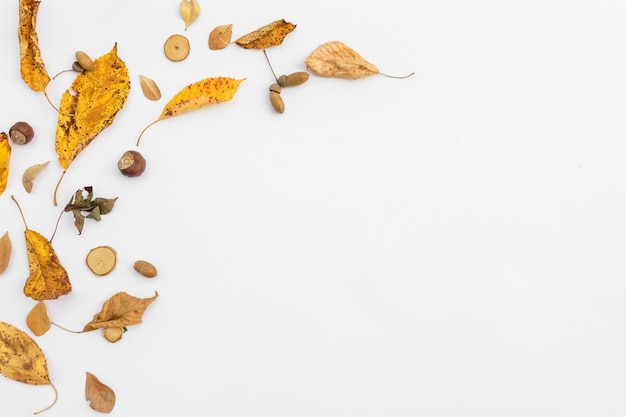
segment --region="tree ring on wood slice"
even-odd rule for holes
[[[103,276],[108,274],[115,269],[117,261],[117,253],[112,247],[105,245],[92,248],[87,255],[86,259],[86,263],[89,269],[97,276]]]
[[[169,37],[166,41],[164,45],[164,52],[167,58],[175,62],[184,60],[188,56],[190,49],[190,45],[189,41],[185,36],[178,34],[174,34]]]

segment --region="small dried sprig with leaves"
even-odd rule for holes
[[[64,209],[63,212],[72,212],[75,219],[74,223],[80,235],[82,232],[84,225],[85,218],[90,218],[100,222],[101,216],[107,214],[113,210],[116,201],[118,197],[112,198],[103,198],[99,197],[93,198],[93,186],[86,186],[81,190],[77,190]],[[83,195],[86,191],[87,195]]]

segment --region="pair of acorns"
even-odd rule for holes
[[[309,79],[309,72],[300,71],[302,72],[297,72],[287,75],[282,75],[276,80],[277,82],[270,85],[269,89],[270,93],[270,101],[275,111],[282,114],[284,112],[285,108],[284,102],[281,96],[281,92],[282,88],[296,86],[303,84]]]

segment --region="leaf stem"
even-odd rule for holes
[[[65,210],[62,210],[57,219],[53,233],[50,239],[49,240],[51,243],[57,231],[60,220],[62,216],[65,212]]]
[[[54,384],[50,383],[49,385],[52,387],[55,393],[55,398],[52,404],[41,410],[34,412],[35,415],[39,414],[51,408],[57,402],[58,396],[58,392]]]
[[[19,204],[15,198],[14,195],[11,195],[12,200],[16,203],[17,206],[21,216],[26,229],[28,229],[28,227],[23,213],[21,208]]]
[[[267,61],[271,71],[276,81],[277,84],[278,82],[278,78],[277,78],[275,73],[269,60],[267,53],[265,49],[263,49],[263,52]]]
[[[414,72],[411,73],[407,75],[401,76],[395,76],[383,73],[379,73],[379,74],[390,78],[401,79],[407,78],[415,74],[414,73]]]
[[[66,171],[65,169],[62,173],[61,177],[59,179],[54,191],[53,198],[54,205],[57,206],[57,197],[56,197],[58,189],[63,178],[64,178]]]
[[[137,147],[138,145],[139,147],[141,138],[145,131],[151,126],[163,119],[157,119],[146,126],[141,132],[137,140],[136,145]]]
[[[51,324],[63,330],[71,333],[75,333],[78,334],[83,333],[83,331],[79,331],[68,329],[56,323],[51,321]]]

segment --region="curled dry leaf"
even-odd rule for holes
[[[34,184],[34,181],[43,170],[45,168],[48,166],[50,161],[39,164],[34,165],[26,169],[22,177],[22,183],[26,191],[29,193],[31,192]]]
[[[225,48],[230,42],[232,38],[232,24],[227,24],[225,25],[221,25],[216,27],[210,32],[208,41],[208,45],[210,49],[215,50],[220,50]]]
[[[259,28],[239,38],[235,42],[236,44],[245,49],[265,49],[272,46],[278,46],[284,41],[285,37],[289,34],[296,28],[295,24],[288,22],[283,19],[280,19]]]
[[[334,77],[351,79],[355,79],[380,73],[378,68],[366,60],[354,50],[343,43],[338,41],[331,41],[318,46],[304,62],[308,70],[316,75],[326,77]]]
[[[143,75],[140,75],[140,85],[143,93],[146,98],[153,101],[158,101],[161,97],[161,93],[159,88],[155,81]]]
[[[182,18],[185,24],[185,30],[197,19],[201,11],[200,6],[197,0],[182,0],[180,6],[180,10]]]
[[[0,274],[4,273],[8,267],[11,256],[12,250],[12,243],[9,236],[8,231],[0,238]]]
[[[137,146],[139,146],[142,135],[149,127],[162,120],[205,107],[209,105],[224,102],[231,100],[237,91],[239,86],[245,79],[235,79],[228,77],[210,77],[187,86],[178,93],[167,103],[158,119],[146,126],[141,132],[137,141]]]
[[[0,373],[10,379],[23,383],[31,385],[49,385],[55,390],[55,398],[53,403],[47,407],[34,413],[37,414],[42,412],[53,406],[57,399],[57,390],[51,382],[46,359],[41,349],[35,341],[26,333],[20,329],[6,322],[0,322]]]
[[[157,298],[158,294],[156,291],[154,296],[149,298],[138,298],[130,295],[124,292],[119,292],[114,295],[105,302],[100,312],[93,316],[93,320],[84,326],[83,332],[91,331],[97,329],[111,327],[125,327],[129,325],[138,324],[142,322],[142,317],[147,307]]]
[[[51,323],[48,315],[46,306],[43,301],[38,301],[35,306],[31,310],[27,316],[26,323],[28,327],[36,336],[40,336],[46,333],[51,327]]]
[[[89,372],[86,372],[85,395],[87,401],[90,401],[90,407],[96,411],[104,413],[110,413],[115,406],[116,398],[114,391],[108,386],[102,383],[96,376]]]
[[[18,35],[20,51],[20,67],[21,77],[32,90],[39,92],[45,92],[46,87],[50,80],[43,60],[41,54],[38,42],[38,35],[36,29],[37,16],[40,0],[19,0],[19,22]]]
[[[6,189],[8,180],[10,160],[11,156],[11,147],[9,141],[9,135],[5,132],[0,132],[0,196]]]

